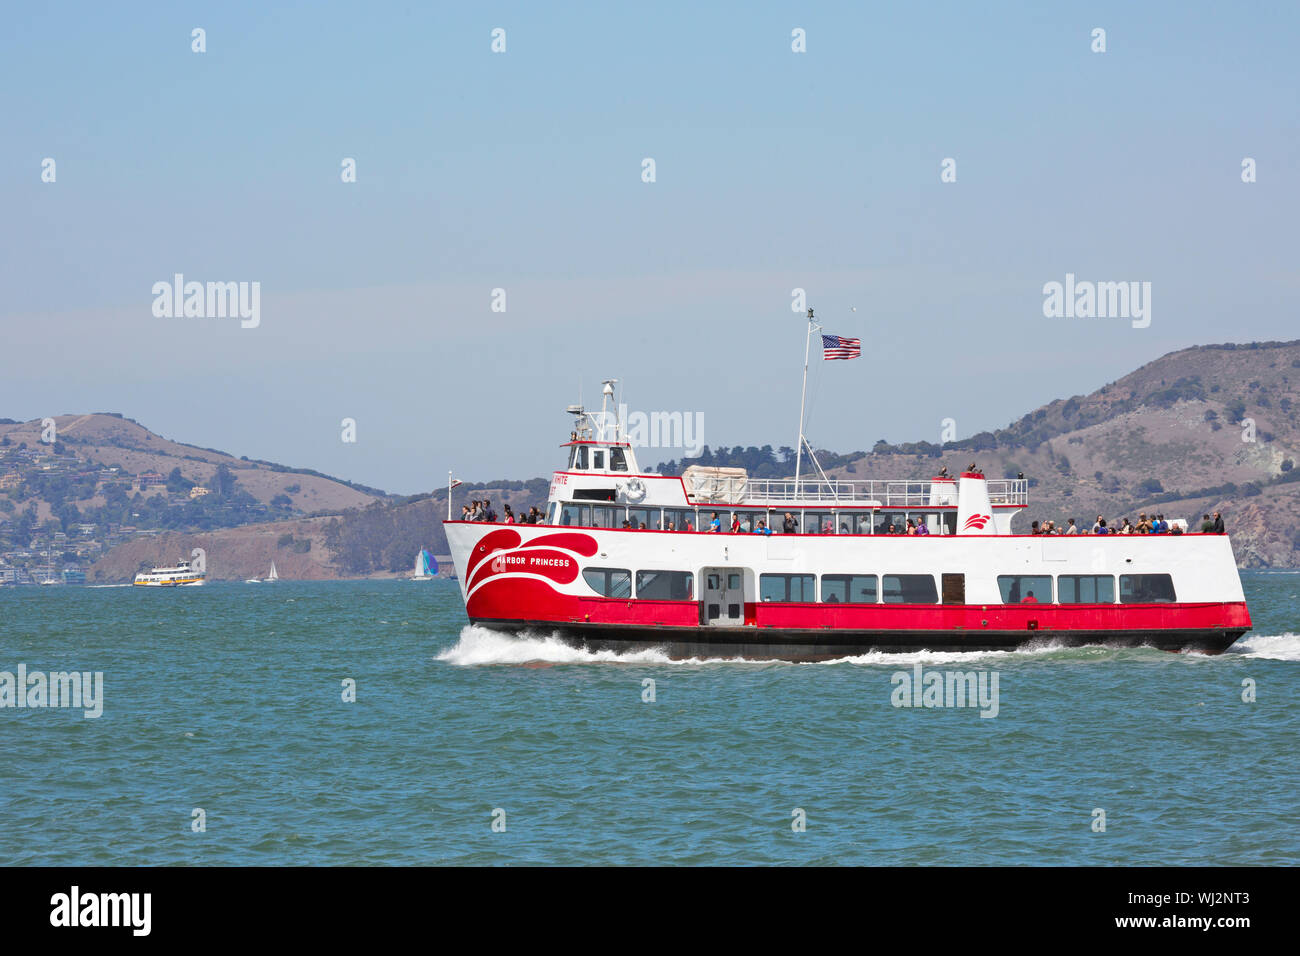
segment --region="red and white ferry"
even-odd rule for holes
[[[545,525],[446,521],[446,532],[470,621],[498,630],[558,633],[573,644],[603,649],[665,648],[674,657],[733,656],[798,660],[832,659],[877,650],[1006,650],[1036,643],[1139,646],[1220,653],[1251,628],[1251,622],[1228,536],[1196,534],[1038,536],[1014,533],[1012,521],[1028,504],[1024,479],[989,479],[977,471],[913,480],[754,479],[740,469],[691,467],[680,478],[643,473],[618,418],[569,407],[580,423],[567,444],[567,464],[552,477]],[[928,534],[896,534],[910,520]],[[605,402],[613,397],[612,383],[605,383]],[[785,534],[787,515],[798,529]]]

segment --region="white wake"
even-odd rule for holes
[[[1225,655],[1238,655],[1249,658],[1289,661],[1300,661],[1300,635],[1290,632],[1280,635],[1262,635],[1249,633],[1226,650]]]

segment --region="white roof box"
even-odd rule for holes
[[[685,469],[682,476],[688,495],[697,500],[714,501],[738,501],[744,497],[747,483],[747,474],[746,469],[731,467],[700,466],[696,465]]]

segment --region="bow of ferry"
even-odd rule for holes
[[[1027,481],[987,478],[977,471],[922,480],[751,479],[741,469],[689,468],[680,478],[641,473],[620,421],[571,407],[578,420],[563,469],[553,474],[544,525],[447,520],[445,529],[470,621],[498,630],[553,633],[580,647],[627,649],[659,647],[676,657],[735,656],[797,660],[831,659],[876,650],[1006,650],[1043,642],[1069,646],[1101,644],[1221,653],[1249,629],[1251,624],[1229,538],[1212,534],[1032,536],[1014,533],[1011,522],[1027,505]],[[888,533],[910,520],[928,534]],[[715,512],[722,531],[708,531]],[[788,515],[797,530],[783,533]]]

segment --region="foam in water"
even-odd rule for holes
[[[435,659],[460,666],[539,663],[567,664],[582,663],[619,663],[691,665],[722,663],[758,665],[796,665],[792,662],[745,658],[740,656],[675,659],[659,648],[632,651],[592,650],[575,647],[561,640],[556,633],[512,635],[476,625],[466,625],[461,631],[458,643],[440,653]],[[1048,643],[1030,648],[1006,651],[966,652],[957,651],[947,652],[927,651],[889,653],[873,650],[857,655],[819,662],[803,662],[798,666],[806,666],[810,663],[871,665],[896,667],[920,662],[929,665],[990,659],[1021,659],[1059,653],[1068,653],[1075,657],[1111,656],[1115,650],[1101,647],[1068,648]]]
[[[461,666],[493,664],[554,663],[623,663],[696,664],[724,661],[743,662],[741,658],[694,659],[682,660],[672,659],[662,648],[621,652],[610,650],[591,650],[575,647],[560,640],[556,634],[527,634],[516,636],[476,625],[466,625],[462,630],[457,644],[436,656],[438,660]]]
[[[1248,634],[1228,648],[1224,655],[1238,655],[1249,658],[1289,661],[1300,661],[1300,635],[1290,632],[1279,635],[1268,635]]]

